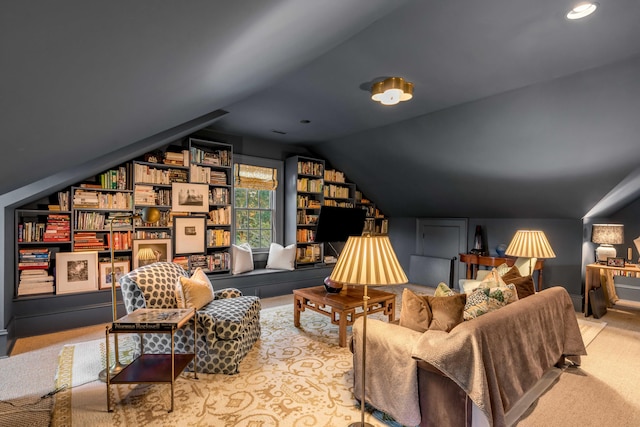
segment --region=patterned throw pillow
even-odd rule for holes
[[[434,294],[435,297],[440,297],[457,295],[457,292],[456,292],[448,287],[444,282],[440,282],[437,287]]]
[[[485,287],[478,288],[468,295],[464,309],[463,320],[470,320],[505,306],[510,303],[518,300],[517,292],[513,284],[491,288]]]

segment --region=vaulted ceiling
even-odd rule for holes
[[[0,20],[0,131],[4,161],[0,173],[0,195],[106,155],[220,108],[229,112],[211,125],[223,132],[287,144],[302,144],[343,170],[391,216],[531,217],[580,218],[640,166],[640,24],[640,2],[633,0],[604,0],[595,14],[581,21],[568,21],[564,15],[576,2],[564,0],[404,0],[261,0],[168,2],[153,0],[95,2],[45,0],[4,4]],[[368,91],[372,82],[388,76],[402,76],[415,84],[414,99],[389,108],[372,102]]]

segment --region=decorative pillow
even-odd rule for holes
[[[176,304],[177,308],[186,308],[184,294],[181,282],[180,280],[177,280],[175,284],[174,291],[175,298],[176,300]]]
[[[460,279],[459,282],[460,289],[467,295],[477,288],[482,285],[483,282],[481,280],[467,279]]]
[[[464,320],[470,320],[505,306],[511,302],[517,301],[518,297],[515,287],[512,283],[508,285],[490,288],[484,287],[480,287],[473,291],[467,298],[463,316]]]
[[[399,325],[406,327],[419,332],[423,332],[429,329],[432,318],[431,310],[426,299],[422,296],[418,295],[409,289],[405,288],[402,295],[402,302],[400,316]]]
[[[191,276],[191,279],[197,280],[206,283],[211,289],[214,293],[214,289],[212,284],[209,278],[202,268],[201,267],[197,267]]]
[[[244,243],[240,245],[232,244],[232,274],[238,274],[254,270],[254,266],[251,247],[248,243]]]
[[[538,258],[527,258],[519,257],[514,261],[514,266],[518,268],[520,275],[526,275],[532,273]]]
[[[506,286],[506,283],[502,279],[498,273],[497,269],[493,268],[490,272],[482,281],[481,287],[491,288],[501,286]]]
[[[535,287],[532,276],[521,276],[520,272],[516,266],[513,266],[502,278],[505,282],[509,284],[514,284],[516,288],[518,298],[521,299],[531,295],[535,294]]]
[[[295,270],[295,265],[296,245],[292,244],[285,247],[277,243],[271,243],[266,267],[268,269],[291,270]]]
[[[476,271],[476,276],[475,280],[481,281],[485,279],[487,275],[491,273],[491,270],[480,269]]]
[[[175,283],[174,293],[176,300],[177,308],[187,308],[185,304],[185,300],[184,293],[182,287],[181,281],[179,280]],[[208,277],[202,268],[198,267],[194,272],[190,279],[207,284],[210,287],[212,294],[214,291],[213,287]]]
[[[496,267],[495,268],[499,276],[503,276],[513,267],[509,267],[507,263],[503,263]]]
[[[184,277],[180,277],[180,281],[184,295],[185,308],[192,308],[194,307],[199,310],[214,299],[214,295],[212,289],[207,283]]]
[[[468,295],[464,294],[456,294],[452,296],[437,297],[433,296],[426,296],[427,301],[431,310],[432,318],[431,322],[429,326],[429,330],[439,330],[448,332],[463,321],[463,313],[467,296]]]
[[[457,294],[458,293],[451,289],[443,282],[440,282],[437,287],[435,291],[434,296],[437,297],[452,296]]]

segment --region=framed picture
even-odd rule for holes
[[[171,239],[147,239],[143,240],[133,240],[133,269],[156,262],[163,261],[172,261]]]
[[[180,255],[204,253],[206,249],[206,216],[182,216],[184,217],[175,216],[173,219],[173,234],[175,251],[175,255]]]
[[[618,267],[624,268],[625,266],[625,258],[623,257],[607,257],[607,266]]]
[[[209,213],[209,196],[208,198],[209,184],[203,184],[181,183],[174,182],[172,185],[172,192],[171,196],[172,200],[172,210],[176,211],[193,212],[198,212]]]
[[[100,262],[99,265],[99,288],[102,289],[111,288],[111,271],[112,269],[111,262]],[[119,286],[119,280],[122,276],[130,271],[130,261],[114,261],[115,281],[116,286]]]
[[[98,253],[95,251],[88,251],[84,252],[58,252],[55,257],[56,275],[56,294],[62,294],[78,292],[92,291],[98,289],[98,276],[97,272],[98,260]]]

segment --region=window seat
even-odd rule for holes
[[[227,274],[207,274],[215,289],[219,289],[229,287],[237,288],[245,295],[254,295],[263,298],[291,294],[294,289],[323,285],[324,278],[330,275],[333,269],[333,265],[324,265],[320,266],[300,268],[292,271],[286,270],[277,270],[262,268],[258,268],[248,272],[235,275]]]

